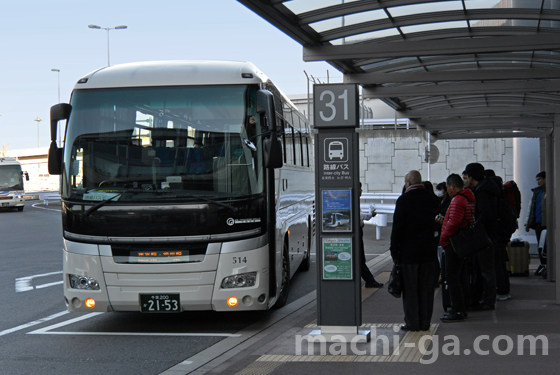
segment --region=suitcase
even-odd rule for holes
[[[451,309],[451,303],[449,291],[449,287],[446,276],[445,263],[446,259],[445,261],[446,252],[444,249],[441,254],[441,277],[442,281],[441,285],[442,299],[442,303],[444,311],[447,312],[450,307]]]
[[[508,259],[507,268],[510,272],[510,276],[529,276],[529,265],[530,261],[529,248],[529,243],[526,241],[516,241],[508,243],[507,248]]]

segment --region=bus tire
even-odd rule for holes
[[[20,213],[21,212],[24,210],[24,206],[20,206],[22,207],[17,207],[17,209]]]
[[[280,292],[279,296],[274,306],[275,309],[283,307],[286,304],[289,292],[290,282],[290,269],[289,248],[288,239],[286,238],[284,242],[284,248],[282,254],[282,280]]]

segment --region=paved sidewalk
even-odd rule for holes
[[[208,373],[236,374],[240,375],[259,374],[299,374],[306,375],[317,374],[350,373],[369,374],[407,372],[413,374],[523,374],[539,372],[556,374],[560,363],[560,305],[555,304],[555,284],[533,275],[531,270],[531,277],[511,277],[511,300],[497,303],[495,311],[470,313],[466,321],[458,323],[442,323],[439,319],[443,312],[439,287],[436,291],[435,305],[431,328],[429,332],[405,333],[398,329],[403,322],[402,301],[388,294],[386,289],[362,289],[364,327],[372,330],[372,339],[370,343],[348,344],[325,344],[321,353],[321,344],[313,343],[309,347],[307,341],[298,339],[317,328],[315,324],[316,310],[315,304],[310,304],[307,314],[298,315],[298,321],[291,322],[290,327],[277,336],[269,335]],[[377,279],[382,282],[387,281],[391,265],[387,264],[382,268],[372,267]],[[534,259],[530,269],[535,270],[538,261]]]

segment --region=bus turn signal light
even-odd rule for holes
[[[233,307],[237,306],[238,302],[238,300],[237,298],[232,296],[227,299],[227,302],[228,306]]]
[[[94,308],[96,303],[94,299],[90,298],[87,298],[84,302],[85,306],[88,308]]]

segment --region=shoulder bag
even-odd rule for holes
[[[484,225],[480,222],[469,223],[468,226],[458,229],[456,233],[450,236],[450,241],[456,254],[463,259],[490,248],[492,247],[492,243],[487,234]],[[474,214],[467,200],[467,204],[471,212],[471,217],[474,218]]]
[[[397,298],[400,298],[402,293],[402,278],[400,266],[398,264],[394,264],[389,278],[388,285],[387,289],[390,294]]]

